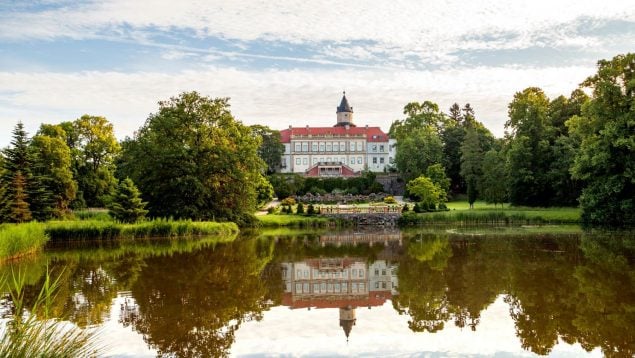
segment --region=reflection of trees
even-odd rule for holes
[[[516,332],[520,339],[523,347],[538,354],[548,354],[557,343],[562,331],[576,336],[575,328],[571,326],[572,315],[575,311],[575,302],[578,298],[573,272],[577,259],[577,250],[568,251],[565,246],[570,239],[565,238],[560,240],[547,237],[537,237],[532,239],[517,239],[512,242],[513,247],[508,256],[512,261],[510,276],[510,295],[506,297],[506,301],[510,306],[510,314],[516,323]]]
[[[456,326],[477,329],[481,311],[491,304],[499,294],[507,294],[505,301],[510,305],[510,314],[515,322],[517,334],[524,348],[538,354],[548,354],[559,340],[572,344],[578,342],[588,351],[600,346],[606,356],[632,356],[635,352],[635,271],[633,267],[635,255],[635,239],[610,235],[584,234],[581,243],[577,236],[565,235],[471,237],[449,234],[413,234],[406,242],[407,255],[402,256],[399,268],[399,296],[395,297],[393,303],[396,311],[411,315],[410,328],[414,331],[436,332],[443,329],[446,322],[453,321]]]
[[[410,327],[413,331],[422,331],[435,332],[443,329],[446,321],[453,320],[459,328],[468,324],[475,330],[480,316],[480,311],[489,305],[495,298],[498,291],[491,285],[501,281],[496,279],[490,280],[484,274],[487,268],[487,261],[478,257],[471,257],[474,251],[468,243],[458,240],[449,241],[447,233],[435,234],[417,234],[407,240],[407,254],[402,257],[399,268],[399,295],[393,299],[394,308],[401,314],[406,313],[411,316]]]
[[[132,324],[136,330],[144,335],[144,339],[152,346],[156,347],[161,355],[172,356],[204,356],[208,357],[226,355],[234,340],[234,334],[244,320],[261,319],[261,313],[265,306],[263,298],[268,290],[259,278],[262,269],[271,256],[271,246],[264,245],[258,240],[241,240],[230,244],[218,246],[214,249],[206,249],[186,254],[177,254],[171,257],[154,257],[146,259],[146,266],[140,273],[139,278],[131,289],[139,309],[138,320]]]
[[[630,357],[635,356],[635,271],[633,267],[635,256],[635,240],[632,236],[628,238],[621,238],[614,235],[603,235],[599,236],[585,235],[582,240],[582,250],[587,260],[585,265],[577,267],[574,275],[577,281],[580,294],[577,302],[576,313],[573,324],[580,332],[580,342],[587,350],[599,345],[606,356],[619,356]]]

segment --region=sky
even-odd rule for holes
[[[8,146],[15,123],[21,120],[32,135],[41,124],[73,120],[84,114],[104,116],[113,123],[117,137],[131,136],[158,107],[157,102],[193,90],[210,97],[229,97],[233,115],[246,124],[263,124],[279,130],[292,126],[333,126],[336,121],[335,110],[345,89],[358,125],[380,126],[387,131],[392,121],[403,118],[403,105],[413,101],[433,100],[445,112],[452,103],[471,104],[480,120],[497,136],[503,136],[508,104],[515,93],[529,86],[539,86],[551,97],[567,95],[596,70],[597,61],[635,50],[635,7],[632,0],[438,1],[373,0],[325,1],[288,0],[244,1],[103,0],[95,1],[52,0],[0,0],[0,147]]]

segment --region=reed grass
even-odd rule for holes
[[[405,213],[399,220],[399,226],[416,226],[429,224],[448,223],[458,223],[466,225],[483,224],[529,225],[541,224],[570,224],[579,223],[580,217],[578,211],[572,210],[563,211],[551,210],[515,210],[493,211],[495,210],[465,211],[455,211],[417,214],[413,213]]]
[[[15,258],[29,254],[38,250],[48,241],[48,237],[45,231],[45,225],[41,223],[32,222],[21,224],[5,224],[0,227],[0,260],[6,260]]]
[[[288,215],[282,214],[267,214],[269,215],[257,216],[261,227],[297,227],[301,228],[312,227],[341,226],[345,226],[345,221],[336,219],[317,216]]]
[[[0,357],[91,357],[100,355],[105,348],[97,343],[97,335],[95,331],[83,330],[69,322],[65,322],[49,317],[51,304],[59,287],[59,277],[55,280],[51,280],[47,271],[43,285],[31,307],[25,307],[25,276],[20,273],[11,275],[11,279],[5,276],[0,279],[0,287],[8,287],[8,297],[12,306],[12,313],[8,319],[4,321],[0,331]]]
[[[49,236],[51,241],[76,241],[126,239],[161,237],[167,238],[186,237],[208,235],[230,235],[238,233],[239,229],[235,223],[200,222],[185,220],[157,219],[133,224],[125,224],[112,221],[56,221],[48,222],[46,226],[46,232]]]

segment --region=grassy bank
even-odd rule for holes
[[[47,242],[49,238],[45,232],[45,224],[32,222],[34,223],[16,224],[4,224],[0,226],[0,260],[7,260],[19,257],[37,251]]]
[[[236,224],[231,223],[183,221],[157,219],[133,224],[124,224],[112,221],[87,220],[77,221],[53,221],[46,223],[46,232],[51,241],[68,240],[91,240],[126,239],[160,237],[170,238],[209,235],[227,235],[236,234],[239,230]]]
[[[459,223],[471,225],[478,224],[497,224],[520,225],[549,224],[576,224],[580,222],[580,210],[576,208],[538,208],[512,207],[500,208],[462,209],[443,212],[426,213],[416,214],[411,212],[405,214],[401,217],[399,222],[400,226],[415,226],[428,224],[445,223]]]
[[[315,227],[338,226],[344,226],[345,222],[341,220],[317,216],[288,215],[284,214],[268,214],[270,215],[259,216],[257,217],[261,227]]]
[[[112,221],[89,220],[71,221],[52,221],[44,223],[4,224],[0,226],[0,261],[12,259],[38,251],[48,242],[77,241],[91,241],[121,239],[160,238],[177,238],[197,236],[203,236],[236,237],[239,230],[236,224],[231,223],[182,221],[158,219],[134,224],[124,224]]]

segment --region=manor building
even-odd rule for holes
[[[336,111],[337,121],[333,127],[291,127],[281,131],[281,141],[285,148],[281,161],[281,173],[296,173],[312,177],[344,177],[357,176],[364,170],[369,170],[375,172],[383,172],[393,167],[396,151],[395,147],[396,141],[392,139],[378,127],[356,126],[353,121],[353,109],[349,104],[344,92],[341,102]]]

